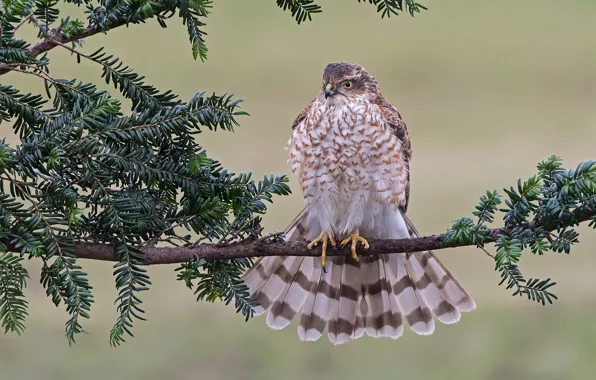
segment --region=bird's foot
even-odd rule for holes
[[[333,247],[337,246],[333,236],[323,231],[318,237],[310,242],[307,246],[308,249],[312,249],[312,248],[317,246],[322,241],[322,267],[325,268],[326,262],[326,252],[329,242]]]
[[[340,245],[342,248],[346,245],[351,242],[351,250],[353,259],[357,262],[359,261],[359,258],[356,251],[356,247],[358,242],[362,243],[362,244],[365,250],[366,249],[370,248],[370,246],[367,240],[359,235],[359,233],[353,233],[347,238],[342,241],[341,241]]]

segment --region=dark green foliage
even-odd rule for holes
[[[78,334],[84,332],[83,321],[89,318],[93,301],[93,289],[76,258],[76,244],[82,241],[111,243],[115,252],[114,281],[119,293],[115,303],[119,316],[110,334],[110,344],[119,346],[132,331],[133,320],[144,319],[141,294],[149,289],[151,281],[143,266],[143,247],[161,242],[190,245],[205,242],[224,244],[261,237],[261,216],[274,195],[290,194],[287,177],[270,175],[256,182],[249,173],[233,174],[209,157],[194,137],[204,128],[231,131],[238,126],[237,117],[248,114],[240,109],[241,100],[231,95],[206,94],[203,90],[185,102],[170,91],[161,91],[145,82],[142,75],[102,49],[90,54],[77,50],[82,45],[76,38],[83,33],[106,31],[124,24],[137,24],[154,18],[165,28],[165,20],[177,14],[187,27],[194,57],[206,60],[207,52],[202,28],[212,6],[211,0],[175,1],[69,1],[87,9],[87,22],[61,16],[57,0],[9,1],[0,10],[0,75],[8,71],[38,79],[45,86],[45,94],[25,94],[8,84],[0,85],[0,122],[9,125],[22,141],[14,147],[0,140],[0,319],[6,331],[23,332],[27,305],[22,292],[27,274],[20,262],[25,257],[42,261],[41,283],[56,306],[63,304],[70,317],[66,323],[66,335],[70,344],[75,343]],[[246,288],[239,276],[251,263],[248,258],[213,262],[197,261],[183,265],[181,278],[190,285],[197,278],[196,292],[199,300],[232,302],[247,318],[253,315]],[[40,38],[50,37],[73,41],[56,47],[70,50],[79,60],[87,59],[97,64],[102,77],[116,88],[128,101],[124,104],[93,84],[53,77],[49,70],[49,59],[28,54],[34,44],[17,38],[15,32],[27,21],[36,27]]]
[[[500,204],[501,200],[499,195],[496,190],[491,191],[493,192],[488,191],[480,197],[480,203],[476,207],[476,211],[473,212],[473,215],[479,219],[477,224],[484,223],[492,223],[494,220],[494,214],[497,210],[497,206]]]
[[[504,227],[493,231],[496,235],[495,246],[497,250],[494,257],[496,270],[501,273],[501,284],[507,283],[507,289],[514,288],[514,295],[527,295],[529,299],[542,303],[552,303],[557,297],[548,290],[556,283],[546,280],[532,279],[526,280],[518,266],[523,250],[529,247],[533,253],[541,255],[549,251],[569,253],[573,244],[577,243],[579,234],[572,227],[588,219],[593,223],[596,210],[596,161],[586,161],[579,164],[575,170],[565,170],[559,157],[553,155],[546,160],[538,164],[538,174],[523,182],[519,180],[516,188],[504,189],[506,207],[499,210],[503,213]],[[475,225],[470,218],[465,217],[457,220],[446,234],[446,241],[483,246],[490,231],[485,224],[493,221],[497,206],[500,202],[500,195],[494,190],[482,196],[474,214],[479,220]]]
[[[26,281],[28,274],[26,270],[21,264],[22,258],[7,252],[5,253],[0,253],[0,322],[5,332],[11,331],[20,335],[25,330],[25,318],[27,315],[27,302],[24,297],[23,290],[26,285]],[[0,251],[6,251],[6,247],[0,242]]]
[[[165,107],[169,107],[177,105],[181,103],[174,94],[169,91],[162,94],[154,87],[143,83],[143,78],[112,55],[103,53],[103,47],[89,56],[87,58],[103,66],[103,71],[102,75],[108,84],[112,82],[115,87],[127,98],[132,99],[132,111],[147,111],[151,112]]]
[[[359,3],[364,2],[375,6],[378,13],[381,13],[382,18],[400,14],[398,12],[406,11],[412,16],[419,12],[427,9],[425,6],[412,0],[358,0]],[[322,12],[322,8],[313,0],[276,0],[278,6],[284,10],[290,11],[292,16],[296,19],[297,23],[299,24],[307,20],[311,21],[313,14]]]
[[[40,37],[46,36],[52,24],[58,19],[59,15],[59,11],[57,7],[59,0],[35,0],[35,10],[33,13],[34,17],[36,17],[38,24]]]
[[[449,229],[445,236],[445,241],[450,244],[454,243],[456,244],[467,243],[469,242],[478,246],[483,246],[487,239],[489,230],[485,226],[479,223],[475,224],[471,218],[467,217],[463,217],[454,222],[454,223],[450,230]]]
[[[73,37],[82,33],[84,29],[84,25],[83,21],[79,20],[70,20],[70,17],[66,17],[66,19],[62,19],[59,29],[64,36],[69,39]]]
[[[415,13],[419,13],[421,9],[423,10],[427,10],[427,8],[421,4],[416,2],[413,0],[358,0],[358,2],[367,2],[376,6],[377,12],[381,13],[381,17],[390,17],[392,13],[394,15],[398,15],[398,12],[407,11],[413,17]]]
[[[123,244],[117,244],[115,250],[119,261],[115,266],[116,286],[119,290],[119,294],[116,300],[118,310],[120,314],[116,323],[110,333],[110,345],[117,345],[125,341],[124,336],[126,334],[133,336],[131,330],[133,322],[133,317],[138,319],[145,320],[141,315],[145,312],[139,307],[142,302],[138,296],[139,292],[148,290],[151,283],[145,269],[140,266],[143,262],[142,258],[143,252],[131,245]],[[127,235],[122,235],[123,240],[127,241]]]
[[[506,289],[514,288],[513,296],[525,294],[528,298],[528,299],[546,305],[545,301],[551,304],[558,297],[548,290],[557,283],[551,282],[549,277],[545,280],[533,279],[526,280],[521,273],[517,265],[513,264],[505,264],[500,267],[501,275],[501,280],[498,285],[501,285],[506,282]]]
[[[194,58],[200,57],[200,59],[204,61],[207,57],[208,50],[204,38],[206,34],[202,29],[205,25],[199,18],[202,17],[207,17],[209,10],[212,6],[212,0],[182,0],[180,1],[165,2],[172,4],[169,6],[177,6],[179,9],[179,14],[187,28],[188,33],[192,48],[192,53]]]
[[[571,245],[578,242],[579,233],[572,229],[562,229],[558,234],[552,241],[550,244],[553,251],[557,252],[561,252],[570,253]]]
[[[503,191],[508,195],[509,199],[506,199],[505,202],[508,207],[499,211],[505,212],[504,220],[507,226],[514,226],[527,219],[530,213],[536,210],[537,206],[536,202],[540,194],[541,188],[540,180],[535,176],[522,183],[521,179],[518,180],[517,187],[517,191],[512,187]]]
[[[34,130],[41,124],[50,120],[50,116],[45,113],[39,108],[48,101],[40,95],[22,94],[16,89],[10,86],[0,85],[0,121],[11,121],[12,118],[16,117],[13,129],[22,137],[24,132],[28,130]],[[22,128],[25,124],[30,128]]]
[[[249,258],[245,258],[232,261],[224,260],[214,261],[196,260],[183,264],[175,270],[179,271],[178,280],[184,281],[187,287],[191,289],[194,287],[193,280],[199,280],[195,290],[197,296],[197,300],[204,300],[210,302],[221,300],[228,304],[234,299],[236,310],[244,315],[247,320],[254,315],[253,307],[257,306],[256,302],[248,298],[248,287],[238,278],[242,273],[254,263]]]
[[[284,10],[289,10],[298,23],[299,24],[307,19],[310,21],[312,20],[312,14],[322,12],[321,7],[312,0],[277,0],[277,5]]]
[[[55,305],[59,306],[61,302],[65,303],[67,312],[72,316],[66,323],[66,336],[70,344],[75,343],[76,334],[84,332],[79,321],[80,317],[89,319],[90,315],[91,304],[93,301],[92,287],[87,280],[87,275],[72,257],[57,257],[52,264],[48,266],[45,260],[42,268],[41,277],[41,283],[46,289],[46,294],[51,297]]]

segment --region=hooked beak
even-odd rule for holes
[[[325,92],[324,90],[325,98],[327,98],[335,94],[336,92],[336,88],[333,84],[329,83],[325,86]]]

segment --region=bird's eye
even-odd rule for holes
[[[342,86],[345,88],[351,88],[352,86],[352,82],[350,81],[345,81]]]

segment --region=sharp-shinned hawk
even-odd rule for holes
[[[398,338],[403,334],[403,318],[414,332],[424,335],[434,332],[433,313],[439,321],[449,324],[459,321],[461,312],[475,309],[474,301],[431,251],[412,253],[398,253],[357,257],[357,243],[364,249],[369,247],[366,239],[395,239],[419,236],[406,214],[409,199],[411,147],[406,126],[396,108],[384,98],[375,79],[361,65],[350,63],[329,63],[324,70],[322,88],[318,95],[294,121],[289,146],[292,171],[298,176],[306,206],[285,231],[286,240],[310,240],[309,249],[321,243],[322,257],[263,257],[243,276],[251,295],[261,305],[254,310],[257,315],[268,311],[266,322],[273,329],[285,328],[302,309],[298,330],[299,339],[306,341],[318,340],[327,326],[329,340],[336,345],[361,337],[366,332],[369,336]],[[326,250],[338,243],[351,246],[352,256],[326,257]]]

